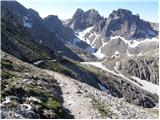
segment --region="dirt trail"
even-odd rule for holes
[[[52,71],[46,70],[44,71],[51,75],[54,75],[55,78],[58,82],[61,88],[63,95],[64,102],[63,106],[69,109],[76,119],[80,119],[83,118],[87,119],[96,118],[100,118],[100,115],[97,110],[94,109],[91,103],[92,99],[86,96],[86,95],[85,91],[82,90],[78,84],[77,81],[68,77],[64,76],[63,75]]]

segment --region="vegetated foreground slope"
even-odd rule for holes
[[[124,99],[116,98],[106,92],[97,89],[86,84],[71,78],[59,73],[51,71],[38,68],[24,62],[2,51],[2,97],[1,95],[2,102],[1,106],[2,112],[1,111],[2,118],[74,118],[91,118],[158,118],[158,109],[157,107],[149,109],[126,103]]]
[[[7,119],[20,118],[37,118],[35,119],[42,118],[49,119],[60,118],[74,118],[69,113],[67,109],[65,109],[62,105],[63,100],[61,88],[59,86],[55,78],[42,71],[42,70],[24,62],[2,51],[2,67],[1,78],[2,76],[1,87],[2,91],[1,96],[1,118],[9,118]]]

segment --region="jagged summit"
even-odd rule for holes
[[[39,16],[39,13],[33,9],[31,8],[28,9],[29,13],[33,14],[35,16]]]
[[[44,18],[44,21],[48,28],[52,31],[56,33],[58,37],[59,36],[61,39],[62,40],[64,41],[62,42],[66,42],[71,40],[75,37],[73,31],[69,28],[65,27],[62,22],[58,17],[57,15],[48,15],[48,16]]]
[[[98,32],[101,33],[102,33],[107,37],[115,36],[119,36],[124,37],[124,38],[129,40],[130,39],[138,39],[151,38],[157,36],[158,32],[159,31],[154,30],[150,23],[141,19],[140,18],[138,14],[134,15],[133,15],[131,11],[124,9],[117,9],[119,10],[114,10],[105,21],[103,20],[96,25],[94,29]]]
[[[82,9],[78,8],[74,14],[72,18],[68,23],[67,26],[71,27],[73,30],[79,30],[84,29],[88,27],[92,26],[99,22],[102,18],[98,12],[99,11],[97,11],[94,9],[87,10],[85,13]]]
[[[117,16],[120,17],[128,16],[132,16],[132,12],[128,10],[124,9],[119,9],[117,10],[113,10],[113,12],[108,16],[112,18],[113,18]]]
[[[48,15],[48,16],[44,18],[44,20],[51,24],[52,23],[56,25],[56,24],[61,25],[62,25],[62,23],[59,19],[57,15]]]

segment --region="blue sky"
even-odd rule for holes
[[[27,8],[32,8],[38,12],[42,18],[52,14],[53,15],[59,15],[57,16],[61,19],[66,19],[71,18],[77,8],[81,8],[85,11],[92,8],[96,9],[102,16],[106,17],[114,10],[118,10],[116,9],[122,8],[130,10],[134,13],[132,14],[136,14],[138,13],[142,19],[154,22],[158,22],[158,0],[42,0],[44,1],[36,0],[16,0],[19,2]]]

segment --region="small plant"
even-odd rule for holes
[[[2,65],[2,70],[4,68],[8,69],[12,69],[13,68],[13,64],[12,61],[11,61],[7,59],[2,59],[1,63]]]
[[[102,117],[107,117],[112,118],[112,111],[110,111],[110,109],[106,107],[106,105],[96,100],[93,95],[90,95],[90,96],[92,99],[92,103],[94,107],[94,108],[98,110]]]
[[[16,75],[7,71],[2,70],[1,73],[2,80],[3,79],[7,79],[11,78],[15,76]]]
[[[50,97],[50,99],[49,97],[46,103],[47,108],[51,109],[55,109],[60,107],[60,103],[56,100]]]

